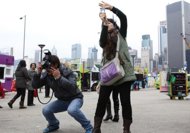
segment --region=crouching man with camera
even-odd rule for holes
[[[54,55],[49,55],[47,60],[46,61],[46,65],[42,65],[38,66],[38,74],[34,75],[33,79],[32,84],[34,88],[39,88],[47,84],[53,89],[54,95],[54,96],[58,99],[48,104],[43,108],[42,112],[44,116],[48,122],[48,126],[43,130],[43,133],[48,133],[56,130],[59,129],[59,120],[55,117],[54,113],[62,112],[67,111],[75,120],[79,122],[86,132],[84,133],[91,133],[92,131],[92,126],[89,120],[88,120],[80,109],[82,107],[83,103],[83,96],[82,92],[78,89],[76,82],[76,77],[73,72],[73,71],[61,64],[58,57]],[[44,69],[47,71],[43,72],[42,73],[42,69]]]

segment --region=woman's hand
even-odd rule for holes
[[[100,13],[99,16],[102,21],[103,22],[107,20],[106,13]]]
[[[100,13],[99,16],[102,21],[103,25],[107,26],[108,25],[108,21],[106,15],[106,13]]]
[[[98,83],[98,85],[96,87],[96,91],[99,95],[100,89],[100,83]]]
[[[112,10],[113,6],[103,1],[102,0],[100,4],[99,2],[99,6],[102,8],[109,9],[107,10]]]

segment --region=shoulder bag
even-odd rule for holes
[[[116,54],[114,58],[110,61],[107,62],[100,70],[100,84],[105,86],[109,86],[112,85],[122,78],[124,77],[125,73],[125,72],[121,64],[120,65],[120,61],[118,55],[120,44],[119,35],[118,37],[117,46],[116,50]]]

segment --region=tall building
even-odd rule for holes
[[[167,23],[168,35],[167,33],[168,39],[168,65],[170,69],[175,68],[180,69],[187,65],[187,69],[189,69],[190,71],[190,61],[188,60],[187,59],[189,51],[186,46],[184,41],[183,40],[181,35],[184,35],[190,42],[190,4],[186,2],[182,1],[178,1],[180,2],[176,2],[167,6]]]
[[[73,58],[71,59],[77,59],[81,58],[81,44],[73,44],[72,47],[72,52],[70,53],[72,53],[71,57]]]
[[[51,52],[52,55],[57,55],[57,50],[54,45]]]
[[[14,48],[12,46],[10,50],[10,55],[14,56]]]
[[[88,48],[88,58],[90,59],[94,59],[92,60],[97,61],[97,55],[98,49],[95,47],[90,47],[92,48]]]
[[[161,21],[159,27],[159,59],[160,57],[159,62],[158,66],[159,64],[162,68],[166,68],[168,63],[168,50],[167,46],[168,48],[167,43],[167,22],[165,21]]]
[[[141,67],[144,69],[148,69],[148,72],[152,72],[153,68],[153,50],[152,41],[150,37],[150,35],[142,35],[142,40],[141,55]]]
[[[91,47],[89,48],[88,49],[88,55],[87,64],[87,68],[91,69],[94,65],[95,63],[96,61],[97,63],[97,55],[98,49],[95,47]]]
[[[39,50],[35,50],[34,62],[37,63],[39,63],[41,60],[41,51]]]
[[[160,71],[158,66],[159,60],[159,54],[157,53],[155,53],[154,58],[153,67],[153,71],[158,71],[159,70]]]

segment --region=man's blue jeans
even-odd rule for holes
[[[87,130],[92,129],[92,125],[91,125],[89,120],[88,120],[80,109],[82,107],[83,103],[83,99],[77,98],[70,101],[56,100],[48,104],[43,108],[42,112],[47,121],[48,121],[49,125],[54,125],[59,124],[59,122],[55,116],[54,113],[62,112],[67,111],[74,119],[80,123],[85,130]]]

